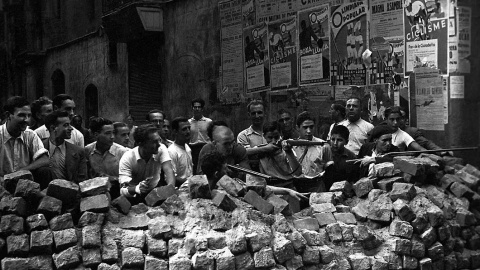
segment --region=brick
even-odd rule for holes
[[[287,261],[286,261],[285,265],[287,269],[288,270],[292,270],[303,269],[302,267],[304,266],[301,255],[293,255],[295,256],[291,259]]]
[[[403,255],[410,255],[411,253],[412,245],[411,241],[407,239],[397,238],[393,238],[388,240],[389,243],[391,248],[391,251],[395,252],[396,254]]]
[[[470,257],[471,265],[470,267],[473,269],[478,268],[480,268],[480,252],[476,251],[474,251],[470,253]]]
[[[255,191],[251,190],[249,191],[248,191],[244,198],[244,200],[250,204],[256,209],[266,214],[269,214],[273,212],[273,205],[268,202],[258,195]]]
[[[292,214],[288,206],[289,205],[287,201],[283,199],[279,196],[272,193],[269,197],[268,195],[267,201],[274,206],[274,214],[279,214],[281,213],[288,216]]]
[[[390,197],[392,201],[394,201],[398,199],[403,199],[407,201],[411,200],[416,196],[416,192],[415,187],[411,184],[398,182],[393,184],[393,187],[391,192],[390,193]]]
[[[76,266],[81,262],[80,258],[80,254],[77,248],[75,247],[71,247],[57,254],[54,254],[53,257],[54,262],[57,269],[72,269]]]
[[[165,212],[173,215],[177,215],[185,209],[183,201],[176,195],[173,195],[169,197],[161,204],[161,206],[165,211]]]
[[[414,158],[398,156],[393,159],[394,168],[406,173],[416,176],[421,175],[426,173],[425,164],[425,162],[419,158]]]
[[[72,228],[74,227],[72,216],[70,213],[65,213],[67,214],[60,215],[52,218],[49,222],[49,226],[51,230],[56,231]]]
[[[80,207],[80,211],[83,212],[87,211],[99,213],[102,212],[107,212],[109,208],[110,204],[109,200],[106,194],[102,194],[93,196],[89,197],[83,198],[81,200]]]
[[[319,224],[316,218],[312,218],[308,217],[309,218],[305,218],[294,220],[293,223],[296,229],[303,229],[307,230],[318,231],[319,229]]]
[[[394,220],[390,225],[389,230],[389,234],[393,236],[396,236],[404,238],[411,239],[411,238],[413,234],[413,227],[407,222],[406,221]]]
[[[22,234],[20,235],[12,235],[8,236],[6,240],[7,244],[7,252],[9,256],[18,257],[25,257],[28,255],[29,249],[29,238],[27,234]]]
[[[130,268],[139,267],[143,267],[144,265],[144,258],[141,249],[132,247],[126,247],[122,252],[122,268],[132,267]]]
[[[193,268],[196,269],[213,269],[215,264],[215,261],[213,257],[207,252],[198,252],[193,255],[192,260]]]
[[[101,226],[89,225],[82,228],[82,246],[85,248],[93,248],[100,247],[101,245]]]
[[[433,260],[434,261],[438,260],[443,259],[444,255],[444,251],[443,246],[440,242],[435,242],[434,244],[427,248],[427,256]]]
[[[332,184],[329,191],[332,192],[338,192],[336,191],[342,192],[342,194],[346,197],[351,197],[354,195],[353,188],[352,184],[350,182],[346,181],[340,181]]]
[[[118,224],[119,227],[123,229],[140,229],[147,228],[149,220],[150,220],[146,214],[135,214],[129,213],[129,215],[120,218],[120,220]]]
[[[377,183],[378,188],[384,191],[386,191],[388,192],[392,190],[393,186],[394,183],[401,182],[405,182],[403,178],[401,177],[389,177],[391,178],[386,178],[379,181]]]
[[[39,200],[42,196],[40,192],[40,185],[37,183],[31,180],[25,179],[20,179],[17,184],[14,195],[16,197],[21,197],[30,202],[35,202]]]
[[[471,238],[467,239],[467,243],[466,247],[471,250],[479,250],[480,248],[480,236],[478,234],[474,234]]]
[[[390,162],[383,162],[385,163],[373,164],[373,177],[378,178],[392,177],[393,176],[396,174],[397,174],[394,167],[394,164]]]
[[[388,263],[384,258],[375,256],[376,257],[371,257],[371,260],[372,270],[388,270]]]
[[[419,261],[419,269],[422,270],[432,270],[433,264],[432,265],[432,260],[429,258],[424,258]]]
[[[320,251],[318,246],[311,246],[313,247],[307,246],[304,251],[302,255],[303,263],[306,265],[320,264]]]
[[[443,225],[438,227],[437,230],[437,232],[438,240],[443,243],[446,240],[450,238],[451,234],[451,230],[449,225],[447,224],[443,224]]]
[[[319,248],[320,253],[321,261],[323,264],[327,264],[331,262],[335,259],[335,251],[331,248],[325,245],[321,246]]]
[[[334,192],[327,192],[315,193],[315,192],[311,194],[309,198],[309,203],[310,205],[317,204],[328,203],[335,204],[336,202],[336,196]]]
[[[418,214],[412,222],[411,220],[411,224],[413,228],[415,233],[420,234],[422,234],[429,226],[429,224],[427,220],[424,216],[419,215]]]
[[[242,197],[246,193],[245,186],[243,185],[237,180],[231,178],[227,175],[225,175],[217,182],[217,186],[221,187],[225,191],[232,196],[237,197]]]
[[[101,213],[96,213],[85,211],[81,216],[78,222],[78,226],[81,227],[83,227],[89,225],[95,225],[102,226],[105,218],[105,214]]]
[[[79,193],[80,192],[79,187],[77,184],[70,181],[59,179],[55,179],[48,184],[47,192],[46,195],[60,200],[64,203],[68,203],[68,202],[72,201],[72,197],[76,199]]]
[[[49,270],[51,270],[53,269],[53,265],[52,256],[50,255],[40,255],[38,256],[33,256],[28,258],[28,265],[29,269]]]
[[[9,269],[22,270],[27,270],[29,269],[28,260],[27,258],[12,258],[6,257],[8,258],[3,258],[1,261],[1,265],[0,269],[4,269],[5,270]]]
[[[146,256],[145,259],[144,270],[167,270],[168,268],[168,262],[164,260],[158,259],[152,256]]]
[[[273,253],[276,260],[278,263],[282,264],[286,261],[292,259],[295,254],[294,251],[293,245],[291,241],[286,239],[285,237],[281,236],[281,234],[277,233],[274,239],[273,244]]]
[[[317,220],[318,222],[320,227],[327,226],[325,225],[331,224],[336,222],[336,220],[333,214],[331,213],[317,213],[313,215]]]
[[[206,235],[208,246],[209,249],[222,249],[227,246],[226,239],[226,235],[223,233],[210,233]]]
[[[169,270],[178,270],[191,269],[192,264],[190,259],[187,257],[180,254],[179,254],[169,258]]]
[[[102,261],[110,263],[114,263],[118,261],[118,254],[117,245],[114,239],[104,237],[102,242],[101,251]]]
[[[458,176],[451,174],[445,174],[440,180],[440,187],[445,190],[446,190],[455,182],[462,183],[462,181]]]
[[[161,239],[156,239],[152,237],[147,233],[146,235],[147,241],[147,246],[148,254],[151,255],[162,258],[166,257],[168,252],[167,246],[167,242]]]
[[[280,197],[288,202],[288,204],[289,212],[293,214],[293,213],[297,213],[301,211],[300,205],[300,201],[293,197],[289,195],[283,195]]]
[[[62,205],[62,201],[53,197],[47,196],[45,196],[41,201],[37,209],[37,212],[40,213],[44,214],[47,219],[51,219],[51,218],[60,214],[61,213]]]
[[[351,210],[350,206],[345,205],[341,204],[337,204],[335,207],[337,212],[340,213],[350,213],[351,211]]]
[[[465,226],[471,226],[475,224],[476,222],[475,216],[474,216],[472,212],[469,211],[462,208],[458,208],[460,209],[457,209],[456,218],[456,220],[460,226],[464,227]]]
[[[142,250],[145,245],[146,240],[145,236],[145,232],[142,230],[123,230],[122,234],[121,243],[123,247],[134,247]]]
[[[356,182],[353,186],[354,191],[357,197],[363,197],[367,195],[373,188],[373,184],[370,178],[362,178]]]
[[[244,252],[246,253],[240,254],[235,256],[235,268],[237,269],[241,269],[252,270],[255,268],[255,264],[253,259],[249,252]]]
[[[472,189],[476,189],[479,185],[480,181],[480,178],[469,173],[464,170],[460,170],[455,173],[455,175],[459,177],[462,182],[467,186]]]
[[[430,227],[424,231],[420,236],[420,237],[427,248],[431,246],[437,239],[437,237],[435,229],[432,227]]]
[[[32,231],[30,237],[30,250],[32,253],[43,254],[52,254],[53,250],[53,234],[51,230],[45,230],[41,231]]]
[[[24,219],[21,217],[14,215],[2,215],[0,221],[0,235],[5,236],[7,236],[11,234],[22,234],[24,231]]]
[[[126,197],[122,195],[113,200],[111,204],[114,207],[120,212],[127,215],[131,207],[131,203],[129,201]]]
[[[2,212],[5,214],[13,214],[24,217],[27,215],[27,202],[21,197],[3,197],[0,202],[0,212]]]
[[[217,206],[219,208],[225,211],[230,212],[237,208],[237,206],[235,203],[227,194],[218,192],[212,200],[213,204]],[[274,210],[277,211],[279,209],[274,207]]]
[[[418,262],[417,258],[411,256],[403,255],[403,269],[417,269],[418,263]]]
[[[157,206],[162,204],[165,200],[171,196],[176,194],[176,192],[175,187],[174,187],[170,185],[165,185],[167,186],[163,186],[155,188],[146,196],[145,201],[148,206]]]
[[[393,206],[392,200],[389,198],[388,194],[381,194],[378,198],[378,199],[370,203],[369,206],[368,219],[378,222],[390,222],[392,214]]]
[[[65,249],[76,245],[77,243],[77,235],[74,228],[70,228],[72,229],[68,229],[60,231],[53,231],[53,234],[55,246],[57,251],[60,251]]]
[[[194,175],[188,178],[188,185],[190,197],[191,199],[200,198],[211,199],[212,195],[210,190],[210,186],[207,177],[204,175]]]
[[[412,245],[411,254],[413,256],[420,259],[424,257],[425,255],[425,246],[423,242],[419,239],[415,238],[411,240]]]
[[[353,207],[352,208],[352,212],[355,216],[357,220],[362,222],[367,221],[367,219],[369,211],[368,206],[368,202],[366,201],[361,201],[358,203]]]
[[[472,198],[474,194],[474,192],[469,188],[465,185],[457,182],[455,182],[451,184],[449,189],[456,197],[460,198],[464,197],[468,198]]]
[[[416,216],[409,205],[408,206],[408,202],[402,199],[397,199],[393,204],[393,208],[396,214],[400,219],[405,221],[410,222],[414,220]]]
[[[35,215],[28,216],[26,219],[26,223],[27,231],[29,232],[37,230],[43,230],[48,228],[49,226],[47,221],[44,215],[42,214],[33,214]]]
[[[301,254],[305,248],[307,243],[306,239],[303,236],[300,232],[296,231],[295,231],[288,235],[287,234],[287,238],[291,241],[295,251],[297,254]]]
[[[306,244],[312,246],[317,246],[324,245],[326,241],[326,231],[322,229],[320,232],[313,231],[309,230],[301,230],[301,233],[303,237],[306,241]]]
[[[92,249],[83,249],[82,252],[82,261],[84,266],[89,268],[93,268],[99,265],[102,261],[101,252],[100,248],[94,248]]]
[[[342,222],[346,224],[357,224],[355,217],[352,213],[334,213],[334,216],[337,221]]]
[[[32,180],[33,182],[33,176],[30,171],[24,170],[21,170],[14,172],[3,176],[3,185],[8,192],[12,194],[14,194],[18,182],[22,179]]]
[[[272,227],[276,232],[284,233],[288,233],[292,231],[292,228],[287,221],[287,220],[284,215],[275,215],[275,222]]]
[[[245,237],[244,231],[237,230],[233,229],[232,229],[226,232],[226,239],[227,245],[229,249],[232,253],[236,255],[241,254],[247,251],[247,241]]]
[[[149,225],[148,226],[149,230],[149,234],[154,238],[167,240],[173,237],[173,232],[171,227],[170,224],[161,218],[157,218],[149,221]]]
[[[370,259],[369,257],[364,255],[364,254],[359,253],[355,253],[348,256],[348,260],[349,260],[351,265],[354,270],[366,270],[370,269],[371,265]]]
[[[326,231],[330,240],[333,242],[340,242],[343,240],[342,235],[342,230],[339,224],[338,223],[334,223],[326,226]]]
[[[386,193],[382,190],[378,189],[372,189],[369,193],[367,197],[367,200],[372,201],[373,201],[377,200],[380,196],[381,195]]]
[[[340,226],[342,230],[342,235],[343,241],[353,241],[354,239],[353,233],[354,225],[349,225],[341,223],[340,222]]]
[[[316,203],[310,205],[315,213],[331,213],[336,212],[336,207],[331,203]]]

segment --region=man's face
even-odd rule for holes
[[[70,99],[69,99],[62,101],[62,106],[58,109],[68,112],[71,119],[74,115],[76,106],[74,101]]]
[[[348,142],[349,141],[345,139],[338,134],[332,134],[331,137],[331,148],[333,152],[342,152],[345,146]]]
[[[339,113],[336,109],[335,111],[334,104],[332,104],[330,109],[329,112],[332,120],[336,120],[339,114]]]
[[[149,116],[149,122],[154,125],[159,129],[161,129],[163,128],[164,120],[164,116],[160,113],[151,113]]]
[[[80,117],[74,117],[71,122],[72,126],[77,127],[81,127],[82,123],[82,121]]]
[[[164,122],[162,130],[164,135],[167,137],[169,137],[171,133],[171,126],[169,120],[165,119]]]
[[[160,135],[157,133],[159,132],[153,132],[148,135],[149,139],[142,144],[141,146],[147,155],[154,155],[158,153],[158,149],[160,146]]]
[[[44,121],[47,115],[51,114],[53,111],[53,105],[51,104],[48,104],[41,106],[40,112],[37,113],[37,118],[42,120]]]
[[[263,105],[254,105],[250,106],[250,111],[249,113],[252,124],[261,125],[263,124],[264,116],[264,109]]]
[[[387,134],[383,135],[377,139],[376,140],[376,151],[379,153],[385,153],[389,151],[391,147],[392,142],[392,135],[390,134]]]
[[[349,99],[346,104],[346,109],[348,120],[351,122],[355,122],[360,119],[361,114],[361,110],[360,103],[358,99]]]
[[[400,127],[403,117],[398,113],[390,113],[390,114],[387,119],[387,124],[394,128],[395,132]]]
[[[219,134],[215,134],[215,130],[214,128],[213,141],[216,148],[217,152],[224,156],[227,156],[231,154],[236,143],[235,138],[233,132],[223,132]]]
[[[125,147],[128,147],[129,143],[129,136],[130,130],[129,128],[125,126],[126,127],[120,127],[116,129],[116,133],[114,135],[114,142],[121,145]]]
[[[179,125],[178,131],[176,131],[176,135],[180,140],[181,141],[189,141],[190,137],[190,124],[187,120],[187,122],[180,122]]]
[[[280,115],[280,119],[279,117],[278,122],[282,130],[288,131],[292,129],[293,125],[293,121],[291,117],[288,113],[283,113]]]
[[[402,114],[401,116],[402,116],[399,122],[399,128],[403,130],[406,128],[407,121],[405,116],[406,114],[403,110],[402,112],[401,110]]]
[[[113,125],[104,125],[99,133],[95,134],[97,135],[97,143],[99,143],[103,145],[109,146],[113,145],[114,140],[115,138],[114,134],[114,130]]]
[[[200,102],[194,102],[193,105],[192,109],[193,109],[194,116],[202,116],[203,110],[203,108]]]
[[[305,121],[301,123],[299,127],[300,139],[311,140],[312,140],[313,136],[313,133],[315,125],[314,121],[310,120],[305,120]]]
[[[9,115],[9,122],[11,126],[16,131],[25,131],[30,121],[31,115],[31,110],[30,106],[27,105],[22,107],[14,109],[14,113]]]
[[[275,144],[281,139],[280,132],[277,130],[273,130],[275,131],[269,131],[265,133],[263,135],[267,142],[267,143],[271,144]]]
[[[70,123],[71,123],[71,121],[69,117],[61,117],[57,119],[57,125],[56,125],[54,130],[55,134],[55,137],[65,139],[70,139],[73,128]]]

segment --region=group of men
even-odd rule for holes
[[[202,114],[206,103],[201,99],[192,100],[193,117],[176,117],[169,121],[162,110],[152,110],[146,114],[146,124],[134,126],[132,116],[127,117],[127,123],[110,121],[101,117],[89,118],[89,130],[81,126],[81,117],[75,114],[75,102],[71,96],[62,93],[51,100],[44,96],[31,104],[23,97],[17,96],[9,98],[5,104],[6,122],[0,126],[0,177],[19,170],[30,170],[43,190],[54,179],[64,179],[77,183],[96,177],[108,177],[112,186],[110,194],[113,198],[123,195],[133,203],[140,203],[150,191],[160,185],[170,185],[180,188],[187,186],[190,177],[196,174],[205,174],[212,188],[224,174],[249,180],[242,171],[237,171],[225,166],[229,164],[269,175],[267,188],[274,193],[290,195],[298,199],[307,199],[304,193],[326,191],[334,181],[348,180],[352,181],[369,172],[372,164],[388,160],[385,154],[393,150],[404,149],[420,150],[424,148],[404,130],[404,112],[398,107],[388,108],[385,113],[387,121],[376,127],[360,118],[362,105],[359,98],[348,99],[345,106],[333,104],[330,111],[333,121],[327,142],[314,136],[315,118],[306,111],[296,116],[296,126],[290,112],[281,110],[277,121],[265,122],[265,105],[260,101],[254,100],[246,106],[252,124],[236,136],[224,121],[213,121]],[[425,143],[425,139],[418,130],[413,130],[415,136],[423,139],[418,142]],[[361,158],[357,165],[347,160]],[[432,147],[432,143],[428,141],[428,147]]]

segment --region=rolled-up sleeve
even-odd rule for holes
[[[129,156],[127,152],[126,154],[124,154],[120,160],[119,165],[119,181],[120,185],[125,184],[129,184],[132,179],[132,165],[130,159],[130,154]]]
[[[32,141],[30,145],[31,149],[31,153],[33,153],[33,159],[34,161],[45,154],[48,155],[48,150],[44,148],[44,145],[42,141],[39,137],[35,132],[30,133],[32,137]]]

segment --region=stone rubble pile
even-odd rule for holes
[[[146,204],[133,205],[123,196],[110,201],[108,178],[96,178],[77,184],[62,180],[53,180],[43,192],[28,171],[21,171],[5,176],[0,189],[0,269],[190,269],[310,269],[359,269],[480,269],[480,171],[471,165],[462,166],[459,159],[425,155],[419,158],[395,157],[394,162],[374,165],[374,177],[361,179],[354,184],[344,181],[335,182],[328,192],[310,194],[309,207],[301,210],[299,202],[289,196],[270,194],[263,184],[243,184],[226,176],[219,181],[217,189],[210,191],[205,176],[195,176],[189,179],[189,191],[181,192],[169,186],[155,188],[145,199]]]

